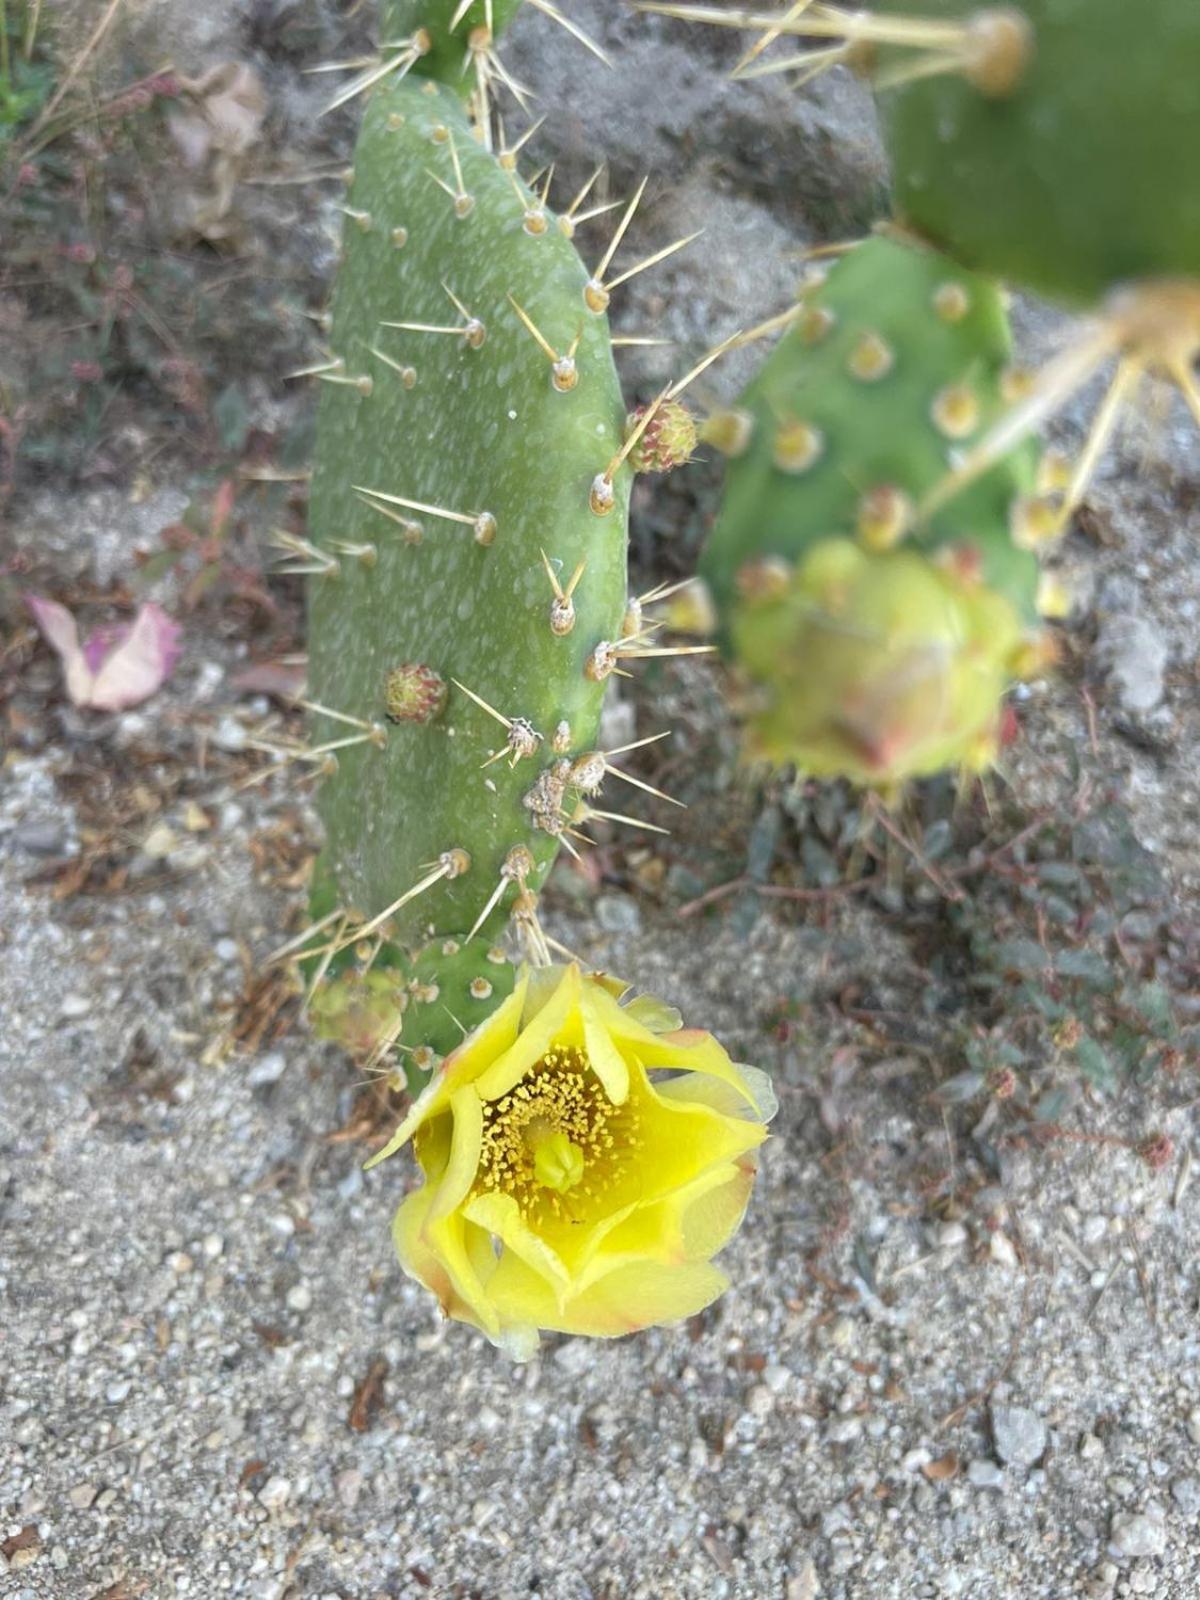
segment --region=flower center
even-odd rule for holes
[[[621,1167],[636,1117],[630,1106],[613,1106],[583,1051],[557,1046],[548,1051],[504,1097],[485,1104],[477,1187],[484,1191],[499,1191],[512,1195],[527,1215],[581,1220],[611,1186]]]
[[[544,1187],[564,1194],[576,1186],[584,1175],[585,1162],[582,1150],[560,1130],[548,1134],[533,1144],[533,1167],[535,1180]]]

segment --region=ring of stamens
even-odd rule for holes
[[[519,1083],[504,1096],[483,1105],[483,1131],[475,1191],[511,1195],[528,1221],[580,1220],[597,1209],[620,1176],[637,1127],[637,1113],[629,1103],[613,1105],[583,1052],[573,1047],[555,1045],[531,1067]]]

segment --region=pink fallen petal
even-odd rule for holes
[[[24,598],[43,636],[62,661],[68,695],[74,704],[81,706],[88,705],[93,676],[80,645],[75,619],[65,607],[53,601],[27,593]]]
[[[93,677],[97,674],[108,656],[128,637],[133,625],[131,622],[104,626],[96,629],[83,641],[82,649],[83,657],[89,672]]]
[[[152,601],[142,606],[121,641],[116,644],[96,674],[89,702],[95,709],[117,711],[139,704],[155,693],[175,667],[180,655],[180,626]]]
[[[81,646],[76,621],[65,606],[29,593],[24,598],[41,632],[62,661],[68,697],[77,706],[109,711],[121,710],[142,702],[159,688],[178,662],[180,627],[152,601],[142,606],[132,622],[96,629]]]

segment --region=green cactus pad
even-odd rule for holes
[[[1033,28],[1028,63],[1012,93],[989,97],[957,73],[917,79],[882,95],[886,137],[892,159],[897,207],[901,218],[962,262],[1070,302],[1091,302],[1122,281],[1152,276],[1200,275],[1200,5],[1194,0],[1019,0],[1018,8]],[[981,8],[972,0],[877,0],[876,11],[966,21]]]
[[[1002,693],[1029,650],[1025,635],[1037,626],[1039,507],[1035,444],[1022,445],[924,522],[917,509],[956,458],[1003,410],[1010,341],[1003,305],[995,287],[928,249],[878,236],[847,252],[805,301],[791,327],[738,402],[737,452],[728,464],[723,507],[700,566],[714,594],[725,645],[758,688],[748,732],[756,753],[822,775],[842,774],[881,787],[949,765],[979,766],[994,749]]]
[[[492,38],[497,38],[514,16],[522,0],[473,0],[462,17],[451,27],[459,8],[458,0],[382,0],[380,41],[385,45],[409,40],[423,30],[430,46],[412,68],[415,73],[450,85],[465,95],[475,87],[475,76],[470,66],[468,41],[473,31],[488,26],[489,12]]]
[[[373,736],[343,748],[317,802],[328,835],[313,902],[319,916],[329,903],[375,918],[457,851],[452,870],[394,913],[390,925],[401,944],[475,926],[516,845],[532,853],[525,880],[536,891],[558,848],[565,760],[590,748],[598,725],[604,682],[588,667],[598,643],[619,638],[624,610],[628,469],[616,473],[608,514],[592,511],[589,491],[621,447],[625,418],[605,319],[584,305],[588,275],[563,229],[476,141],[454,94],[439,85],[409,80],[375,89],[356,152],[343,259],[333,303],[330,345],[337,362],[322,393],[310,507],[310,538],[339,565],[309,584],[310,696],[322,706],[379,727]],[[514,300],[562,355],[575,345],[573,371],[556,370],[514,310]],[[543,553],[564,582],[586,560],[564,620],[543,564]],[[503,923],[518,883],[511,878],[482,927],[485,937]],[[354,731],[318,714],[313,733],[322,744]],[[383,326],[390,321],[461,329],[443,334]],[[479,696],[512,725],[501,725],[470,696]],[[351,553],[372,545],[373,562]]]
[[[1002,391],[1012,348],[1000,293],[991,283],[952,264],[935,252],[887,237],[874,237],[841,257],[736,404],[752,421],[748,442],[728,467],[723,505],[700,566],[723,616],[737,599],[739,568],[767,556],[795,560],[829,536],[857,537],[872,493],[897,490],[915,506],[945,475],[957,451],[977,439],[1006,406]],[[1021,616],[1036,618],[1037,557],[1013,543],[1009,521],[1035,487],[1037,446],[1028,444],[1007,457],[904,539],[927,554],[950,545],[970,545],[979,553],[984,581],[1008,597]]]
[[[452,938],[435,939],[409,959],[393,946],[385,946],[377,961],[365,973],[352,966],[319,984],[310,1011],[318,1036],[336,1041],[357,1058],[370,1058],[385,1038],[395,1038],[409,1087],[419,1090],[437,1059],[449,1053],[513,991],[517,971],[502,949],[478,937],[467,942]],[[403,1018],[398,1036],[394,1026]]]

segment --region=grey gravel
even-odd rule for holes
[[[596,920],[601,929],[609,933],[634,934],[640,931],[642,924],[641,914],[636,902],[628,895],[604,894],[597,897],[594,907]]]
[[[1163,698],[1165,673],[1169,654],[1169,644],[1162,630],[1154,620],[1143,616],[1115,615],[1104,619],[1096,641],[1096,660],[1107,674],[1122,707],[1130,712],[1141,713],[1153,710]]]
[[[993,1405],[991,1412],[991,1426],[997,1453],[1004,1463],[1030,1467],[1039,1460],[1046,1448],[1047,1437],[1045,1424],[1037,1414],[1024,1406]]]
[[[31,818],[23,822],[12,830],[10,837],[13,846],[31,856],[53,857],[63,853],[66,841],[66,831],[58,820],[45,821]]]
[[[1141,1513],[1115,1515],[1112,1520],[1111,1543],[1116,1553],[1127,1559],[1160,1555],[1166,1547],[1167,1534],[1164,1516],[1160,1508],[1151,1506]]]

